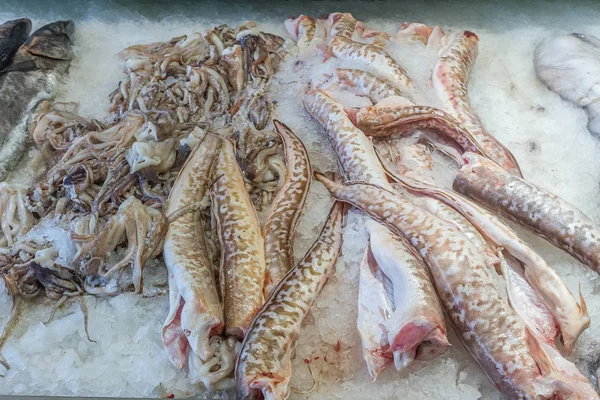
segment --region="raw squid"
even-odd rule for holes
[[[214,171],[215,178],[211,192],[212,208],[217,221],[221,248],[220,284],[224,310],[226,335],[242,339],[253,317],[263,304],[264,298],[263,289],[266,266],[264,241],[261,234],[257,215],[247,193],[241,171],[236,161],[234,145],[231,141],[224,139]]]
[[[550,89],[558,94],[563,98],[583,107],[586,111],[589,119],[588,126],[589,131],[596,136],[600,136],[600,83],[600,40],[591,35],[576,33],[547,37],[536,47],[534,55],[534,64],[537,75]]]
[[[471,153],[466,153],[462,156],[468,162],[456,175],[453,186],[458,191],[474,199],[506,217],[519,223],[589,266],[600,272],[600,228],[589,218],[575,207],[551,193],[518,177],[508,174],[494,163],[484,157]]]
[[[274,125],[284,144],[287,173],[285,180],[273,202],[268,213],[268,217],[263,228],[263,237],[265,242],[266,264],[266,274],[264,291],[266,297],[293,266],[294,261],[293,256],[292,242],[297,221],[304,207],[312,176],[307,152],[302,142],[288,127],[274,119]]]
[[[322,182],[336,199],[350,203],[388,226],[394,233],[407,239],[416,248],[427,263],[433,276],[437,291],[460,339],[491,381],[508,399],[577,398],[595,399],[599,398],[585,377],[551,345],[540,339],[526,327],[504,298],[500,295],[493,282],[491,273],[495,273],[481,252],[453,225],[439,219],[413,205],[404,198],[377,186],[361,183],[339,184],[327,179],[324,175],[316,173],[315,177]]]
[[[469,74],[478,52],[477,46],[479,39],[475,33],[468,31],[459,31],[445,37],[442,41],[444,45],[440,51],[438,60],[434,68],[432,78],[433,85],[439,98],[443,102],[445,111],[452,115],[471,135],[476,141],[484,154],[515,175],[522,176],[518,163],[510,151],[488,132],[484,128],[479,118],[470,107],[467,87]]]
[[[299,263],[285,275],[283,279],[275,288],[265,304],[254,319],[243,342],[242,349],[236,365],[237,399],[286,399],[289,394],[289,384],[291,377],[291,359],[301,328],[302,322],[312,307],[318,295],[331,274],[341,250],[343,226],[343,208],[340,202],[333,207],[318,239]]]

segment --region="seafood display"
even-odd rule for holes
[[[99,105],[65,89],[81,78],[85,64],[79,40],[89,40],[72,20],[55,21],[33,30],[30,19],[12,17],[0,27],[0,260],[1,293],[11,300],[0,335],[0,394],[37,393],[21,382],[37,378],[23,340],[77,322],[78,335],[66,330],[53,333],[61,345],[39,364],[71,372],[56,374],[76,394],[96,394],[74,370],[110,360],[98,355],[121,351],[124,361],[112,367],[118,373],[144,373],[127,345],[146,343],[155,385],[142,394],[170,398],[197,394],[242,399],[335,398],[389,398],[405,394],[416,398],[599,399],[597,363],[592,352],[598,306],[594,273],[578,267],[580,262],[600,273],[600,232],[595,219],[523,175],[533,159],[541,163],[539,143],[529,137],[513,140],[482,105],[477,61],[481,40],[476,32],[410,22],[372,26],[345,11],[316,16],[305,14],[279,20],[278,30],[249,20],[236,26],[221,25],[169,38],[121,40],[114,58],[95,62],[120,65],[119,80],[102,94],[106,105],[89,117],[87,108]],[[590,132],[595,133],[595,75],[597,39],[576,34],[548,38],[537,47],[534,59],[537,74],[551,90],[587,109]],[[512,220],[564,251],[560,260],[547,243],[522,233]],[[112,314],[131,314],[126,341]],[[528,114],[549,117],[544,104],[526,104]],[[111,388],[105,393],[117,396],[135,392]],[[64,394],[50,385],[41,394]],[[50,365],[58,353],[62,359],[57,367]],[[483,32],[480,46],[490,46]]]
[[[579,210],[557,196],[520,178],[512,176],[487,159],[471,153],[465,153],[466,164],[457,174],[453,184],[456,190],[491,208],[502,215],[521,224],[565,251],[597,271],[600,267],[599,253],[600,249],[600,229],[595,223]]]
[[[534,55],[534,64],[537,75],[550,89],[564,98],[585,109],[589,119],[588,126],[589,132],[596,136],[600,135],[600,123],[598,118],[600,111],[598,104],[599,97],[596,88],[600,74],[600,40],[592,35],[576,33],[565,35],[553,35],[546,38],[537,46]]]

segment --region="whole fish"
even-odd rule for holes
[[[439,53],[439,57],[432,74],[432,82],[438,96],[443,103],[445,111],[452,115],[471,135],[478,144],[484,154],[515,175],[522,176],[519,166],[513,154],[501,143],[484,128],[479,118],[471,108],[467,88],[469,74],[477,56],[479,38],[475,33],[468,31],[461,31],[445,36],[442,40],[443,46]]]
[[[285,275],[254,319],[243,342],[241,351],[236,364],[236,395],[238,399],[256,399],[260,398],[278,400],[287,398],[289,394],[289,384],[291,377],[291,360],[300,331],[302,322],[312,307],[319,293],[326,283],[331,274],[341,250],[343,226],[343,206],[338,202],[333,207],[319,237],[300,262]]]
[[[201,216],[202,208],[208,206],[208,194],[211,172],[219,150],[221,140],[214,135],[206,135],[202,142],[191,153],[176,180],[166,205],[166,211],[171,220],[164,242],[163,255],[169,274],[170,310],[162,329],[162,338],[170,361],[180,370],[186,365],[188,348],[205,363],[213,356],[208,340],[213,336],[221,334],[224,328],[223,313],[218,294],[212,264],[208,255]]]
[[[321,86],[322,89],[327,89],[331,87],[337,87],[343,90],[346,90],[359,96],[369,97],[372,102],[376,103],[386,98],[393,96],[401,96],[402,92],[389,82],[376,76],[368,72],[357,69],[351,69],[337,68],[332,77],[327,83]]]
[[[370,243],[365,250],[360,270],[357,326],[361,337],[364,358],[372,382],[394,360],[397,370],[405,367],[414,359],[429,359],[445,352],[449,345],[440,305],[424,267],[411,252],[410,245],[394,238],[390,231],[374,221],[367,221],[366,225],[370,238]],[[314,119],[320,122],[333,145],[345,176],[349,180],[363,180],[391,189],[382,166],[369,139],[351,123],[342,106],[322,91],[314,90],[307,93],[304,100],[305,107]],[[393,299],[384,283],[388,278],[394,288]],[[401,293],[410,293],[406,298]]]
[[[555,195],[518,177],[510,174],[485,157],[472,153],[465,153],[463,157],[468,163],[459,170],[453,183],[454,189],[475,200],[498,213],[522,225],[551,243],[567,252],[585,264],[600,272],[600,228],[593,221],[577,208]]]
[[[295,18],[288,18],[284,23],[285,27],[287,31],[297,43],[298,48],[306,48],[310,46],[315,34],[315,23],[314,19],[305,15],[301,15]]]
[[[585,108],[588,116],[588,130],[596,136],[600,136],[600,86],[600,40],[592,35],[576,33],[566,35],[550,36],[544,39],[536,48],[534,54],[534,64],[537,75],[550,89],[558,94],[563,98]]]
[[[301,140],[285,125],[274,119],[274,125],[282,140],[284,147],[287,174],[284,178],[284,182],[278,192],[267,214],[267,219],[263,228],[263,236],[265,243],[266,267],[265,288],[265,299],[294,265],[292,243],[297,222],[304,208],[312,176],[307,152]]]
[[[329,49],[332,55],[339,59],[347,61],[355,61],[361,64],[389,82],[400,91],[405,90],[411,86],[411,80],[402,66],[380,47],[372,44],[363,44],[342,36],[336,36],[331,39]]]
[[[266,267],[264,242],[260,229],[257,213],[248,196],[241,170],[237,163],[234,145],[230,140],[224,140],[214,170],[214,181],[211,192],[212,208],[217,222],[221,247],[221,261],[219,278],[223,303],[226,335],[242,339],[255,315],[262,306],[264,301],[263,291]]]
[[[0,26],[0,72],[10,65],[15,54],[19,48],[28,38],[31,30],[31,21],[25,17],[21,19],[11,20],[6,22]]]
[[[37,30],[31,36],[18,50],[11,64],[0,77],[0,108],[2,112],[0,119],[0,180],[5,180],[7,176],[20,160],[25,152],[29,139],[27,126],[29,120],[42,100],[52,99],[55,95],[60,78],[67,73],[72,57],[72,37],[74,30],[74,25],[72,21],[57,21],[44,26]]]
[[[494,385],[509,399],[598,399],[598,395],[572,363],[561,357],[554,347],[535,336],[500,294],[492,278],[493,269],[489,265],[483,255],[458,228],[417,207],[401,196],[377,186],[363,183],[341,184],[331,181],[321,174],[315,172],[315,178],[324,184],[336,200],[348,202],[387,226],[392,232],[408,240],[418,251],[428,265],[441,301],[460,339]]]

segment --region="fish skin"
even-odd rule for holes
[[[454,189],[500,214],[520,224],[551,243],[567,252],[585,264],[600,272],[600,227],[582,212],[572,205],[555,195],[518,177],[512,176],[484,157],[471,153],[466,153],[462,156],[468,163],[459,170],[453,183]]]
[[[341,251],[344,219],[342,203],[336,203],[332,208],[319,237],[299,263],[289,271],[276,287],[254,319],[243,342],[241,351],[236,364],[236,394],[238,399],[283,399],[288,397],[290,391],[289,384],[291,376],[291,356],[295,349],[296,342],[300,334],[302,323],[331,274]]]
[[[212,264],[209,258],[204,236],[204,230],[201,218],[201,207],[196,207],[182,213],[171,220],[164,242],[163,255],[169,274],[170,310],[161,332],[169,360],[179,369],[183,368],[187,362],[186,351],[188,347],[205,362],[211,355],[209,340],[210,336],[223,332],[224,323],[223,312],[219,299]],[[166,205],[166,214],[171,215],[202,201],[208,194],[211,173],[220,145],[220,139],[213,135],[207,135],[188,157],[176,180]]]
[[[28,38],[31,30],[32,25],[30,20],[26,18],[22,18],[20,19],[10,20],[1,25],[0,26],[0,73],[11,63],[14,56],[19,48]]]
[[[393,96],[401,96],[402,92],[389,82],[371,73],[358,69],[337,68],[329,81],[323,85],[321,85],[321,89],[327,89],[330,87],[336,87],[343,90],[346,90],[358,96],[367,96],[374,104],[386,98]]]
[[[362,183],[340,184],[331,181],[321,174],[315,172],[315,178],[325,185],[336,200],[350,203],[387,226],[394,233],[405,238],[413,245],[428,264],[441,302],[460,339],[489,379],[507,399],[569,398],[573,391],[591,393],[591,386],[569,361],[555,353],[548,355],[556,349],[544,345],[535,338],[503,297],[498,293],[490,274],[494,271],[486,263],[486,259],[458,228],[429,214],[402,197],[378,186]],[[572,372],[581,383],[582,388],[575,387],[563,370],[575,368]],[[539,371],[542,366],[546,367],[543,374]]]
[[[74,23],[70,21],[56,21],[42,27],[33,33],[29,39],[17,52],[10,68],[25,66],[22,70],[10,70],[0,76],[0,107],[3,111],[0,120],[0,181],[5,180],[23,156],[29,142],[28,123],[41,101],[52,99],[55,95],[60,80],[68,71],[72,57],[71,40],[74,30]]]
[[[330,50],[332,55],[341,60],[353,60],[361,63],[366,67],[370,69],[377,75],[391,83],[396,88],[401,91],[411,88],[411,80],[407,73],[400,64],[381,48],[375,45],[356,42],[346,37],[340,36],[334,36],[330,42]]]
[[[257,214],[248,196],[241,170],[237,163],[234,144],[229,140],[224,140],[214,170],[215,180],[210,191],[213,213],[216,217],[221,247],[220,283],[223,302],[226,335],[243,338],[252,320],[264,303],[263,291],[266,268],[264,240],[261,233]]]
[[[454,117],[471,135],[477,142],[483,153],[512,173],[518,176],[523,176],[515,156],[507,148],[484,128],[482,122],[472,109],[470,105],[468,93],[468,78],[478,53],[478,37],[475,33],[468,31],[458,31],[443,38],[444,45],[439,52],[439,56],[432,73],[432,82],[438,97],[444,104],[444,110]]]
[[[390,173],[410,191],[430,196],[451,207],[477,229],[496,249],[501,248],[511,256],[506,264],[508,273],[515,268],[516,264],[522,263],[524,269],[522,273],[527,282],[531,285],[531,289],[524,289],[536,293],[541,301],[553,315],[559,325],[565,350],[569,355],[572,350],[577,339],[583,331],[589,327],[590,321],[585,302],[581,299],[579,305],[564,282],[546,261],[532,249],[512,229],[493,214],[461,195],[450,190],[435,187],[406,177],[402,177]],[[513,175],[508,173],[491,161],[487,161],[495,168],[512,179]],[[481,234],[478,240],[472,242],[485,253],[476,242],[481,242]],[[547,335],[548,340],[553,342],[556,335]],[[553,330],[542,328],[541,332],[554,332]],[[553,323],[542,323],[541,326],[551,326]],[[498,257],[488,255],[488,259],[492,260]],[[513,303],[515,309],[522,305]],[[510,277],[503,273],[507,282]],[[517,262],[511,262],[511,258],[515,258]],[[499,254],[501,261],[505,258]],[[521,281],[512,279],[513,283]],[[516,269],[522,270],[517,264]]]
[[[294,261],[292,245],[297,222],[304,208],[312,178],[310,163],[307,151],[301,140],[285,125],[277,120],[273,120],[274,126],[283,141],[286,164],[286,174],[284,182],[274,199],[267,214],[268,216],[262,231],[265,244],[266,272],[264,292],[266,298],[279,282],[294,265]]]
[[[397,304],[394,312],[389,294],[383,281],[386,276],[373,257],[368,257],[372,249],[381,256],[386,253],[406,254],[410,248],[409,244],[398,241],[388,229],[372,220],[367,220],[366,225],[370,238],[370,243],[366,249],[361,265],[359,283],[358,316],[357,324],[361,338],[364,358],[372,381],[391,363],[391,359],[395,357],[397,369],[404,367],[412,360],[414,348],[414,357],[419,358],[433,357],[444,352],[448,347],[445,324],[441,314],[441,307],[435,296],[427,296],[434,290],[427,274],[410,274],[416,270],[407,265],[388,263],[388,272],[394,275],[389,280],[396,280],[396,284],[410,282],[412,293],[418,293],[420,288],[432,289],[402,304]],[[363,180],[391,189],[384,170],[378,158],[372,143],[364,134],[352,124],[341,105],[327,95],[324,91],[314,90],[307,93],[304,100],[305,107],[314,119],[321,123],[333,146],[347,180]],[[404,343],[397,334],[406,326],[414,335],[410,344]],[[417,327],[422,320],[434,321],[432,328],[427,324]],[[422,344],[430,338],[431,346],[427,347]],[[375,242],[377,246],[370,248]],[[406,324],[395,323],[401,321]]]

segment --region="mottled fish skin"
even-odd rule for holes
[[[222,332],[224,324],[223,315],[215,281],[213,266],[208,255],[201,218],[202,202],[208,207],[208,192],[212,168],[217,157],[221,140],[213,135],[207,135],[191,154],[177,177],[166,206],[167,215],[176,215],[169,225],[164,244],[163,256],[169,272],[170,311],[162,329],[162,336],[170,361],[178,368],[183,368],[186,363],[186,350],[190,345],[193,352],[205,362],[211,355],[209,338]]]
[[[369,136],[387,136],[393,134],[407,133],[416,129],[432,129],[456,142],[465,151],[481,153],[482,150],[475,139],[471,135],[460,123],[449,114],[441,110],[431,107],[418,105],[399,107],[380,107],[375,106],[362,107],[354,117],[356,126]]]
[[[243,337],[252,319],[264,303],[263,289],[266,267],[264,241],[262,237],[256,212],[248,196],[241,171],[236,160],[234,145],[230,140],[224,140],[214,171],[215,178],[211,191],[212,208],[217,221],[221,251],[220,281],[225,319],[225,332],[228,336]]]
[[[1,25],[0,26],[0,72],[10,64],[15,54],[19,48],[28,38],[31,30],[32,25],[30,19],[25,18],[8,21]]]
[[[483,153],[513,174],[522,176],[519,166],[513,154],[484,128],[479,118],[473,111],[470,106],[467,87],[469,74],[478,52],[478,38],[475,33],[468,31],[459,31],[444,37],[445,44],[440,51],[438,60],[433,70],[432,82],[438,96],[444,105],[444,109],[451,115],[468,131],[478,144]]]
[[[274,125],[283,142],[287,172],[284,182],[274,200],[267,214],[267,219],[263,228],[263,236],[265,244],[266,264],[266,272],[264,292],[266,298],[275,287],[293,266],[294,262],[292,244],[297,221],[303,211],[312,177],[308,154],[301,140],[285,125],[274,119]]]
[[[323,183],[336,200],[350,203],[384,224],[397,235],[402,236],[412,244],[427,263],[433,276],[438,295],[459,337],[490,380],[508,399],[533,399],[538,394],[534,384],[542,378],[537,364],[526,343],[526,331],[523,323],[506,301],[496,290],[490,274],[493,270],[486,264],[486,259],[467,238],[453,225],[434,217],[403,198],[385,189],[364,183],[338,184],[319,174],[315,174],[316,179]]]
[[[328,41],[330,46],[335,37],[341,37],[345,38],[352,39],[355,30],[358,22],[350,13],[344,13],[336,12],[330,14],[327,20],[327,31]]]
[[[395,87],[401,91],[405,90],[411,86],[411,81],[406,72],[399,64],[382,49],[375,45],[359,43],[345,37],[337,36],[330,41],[330,51],[335,57],[343,60],[356,61],[361,63],[376,74],[390,82]]]
[[[472,153],[466,153],[462,156],[468,163],[457,173],[453,185],[454,189],[490,208],[504,216],[522,225],[551,243],[567,252],[585,264],[600,272],[600,229],[589,217],[572,205],[553,194],[520,178],[510,175],[486,158]]]
[[[590,321],[585,303],[581,297],[581,307],[577,302],[568,288],[558,275],[516,232],[494,215],[458,193],[418,182],[409,178],[396,176],[409,190],[434,197],[452,207],[464,217],[493,243],[498,247],[502,247],[523,264],[525,278],[555,318],[559,326],[564,346],[567,353],[571,352],[577,339],[583,331],[589,327]],[[488,162],[511,179],[518,179],[489,160]],[[554,337],[548,339],[553,341]]]
[[[334,75],[327,85],[337,85],[340,89],[348,91],[359,96],[369,97],[372,102],[376,103],[386,98],[393,96],[401,96],[402,92],[389,82],[371,73],[357,69],[349,69],[339,68],[334,71]]]
[[[346,115],[342,106],[321,90],[309,90],[305,96],[304,105],[309,114],[322,125],[331,142],[340,162],[343,168],[346,179],[351,180],[361,180],[381,185],[388,185],[385,172],[381,166],[371,142],[360,130],[353,125]]]
[[[296,43],[299,48],[306,48],[310,46],[315,34],[316,25],[315,24],[315,20],[308,16],[304,15],[301,15],[295,18],[288,18],[284,23],[285,27],[287,31]]]
[[[426,197],[419,204],[422,208],[437,217],[456,226],[462,233],[464,233],[480,252],[482,252],[491,263],[495,265],[501,263],[496,254],[483,236],[473,225],[469,220],[452,208],[435,198]]]
[[[413,348],[417,351],[421,346],[423,355],[428,354],[433,356],[443,353],[446,348],[445,327],[443,318],[439,321],[441,310],[436,298],[432,304],[423,304],[423,299],[428,297],[416,297],[410,302],[396,305],[396,311],[394,311],[387,292],[380,278],[383,273],[373,257],[369,258],[370,247],[366,248],[361,267],[359,282],[358,319],[357,323],[363,346],[363,355],[372,381],[374,381],[382,370],[388,366],[392,355],[396,358],[397,367],[406,366],[411,360],[409,354]],[[346,179],[367,181],[392,190],[392,188],[370,140],[350,122],[341,105],[329,97],[322,91],[309,91],[305,97],[305,107],[314,119],[320,122],[327,134],[337,155]],[[397,251],[406,252],[406,247],[394,239],[390,231],[374,221],[367,221],[366,226],[369,233],[371,244],[377,243],[376,251],[380,255]],[[441,329],[432,328],[427,325],[410,330],[415,336],[407,343],[403,343],[398,335],[405,325],[395,322],[403,320],[407,326],[415,326],[422,317],[435,322]],[[387,265],[389,273],[393,272],[397,284],[403,284],[402,273],[407,271],[407,266]],[[414,307],[424,312],[437,308],[438,312],[434,314],[418,316],[412,312]],[[418,277],[425,280],[418,287],[432,285],[426,274]],[[432,345],[427,348],[421,344],[431,339]],[[392,323],[387,320],[393,315]],[[410,287],[416,291],[420,288]],[[388,342],[388,336],[393,342]]]
[[[25,153],[29,139],[27,125],[38,106],[42,101],[52,99],[55,95],[60,78],[67,73],[70,63],[70,58],[63,58],[71,55],[71,38],[73,34],[74,26],[73,21],[58,21],[44,26],[33,33],[29,40],[17,51],[10,69],[20,65],[24,66],[23,70],[5,72],[0,77],[0,109],[2,109],[2,118],[0,118],[0,181],[5,180],[7,176],[17,164]],[[53,58],[54,54],[61,58]]]
[[[291,376],[291,357],[301,330],[302,322],[312,307],[318,294],[331,274],[341,251],[343,227],[343,206],[337,202],[331,210],[319,237],[303,258],[284,278],[277,286],[253,321],[243,342],[241,352],[236,365],[236,395],[238,399],[286,399],[289,394],[289,383]]]

